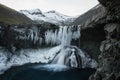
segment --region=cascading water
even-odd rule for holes
[[[48,45],[49,44],[51,43],[52,45],[56,44],[64,46],[70,46],[72,39],[78,39],[80,36],[80,26],[60,26],[58,30],[55,30],[53,33],[53,30],[47,30],[45,33],[45,41]]]
[[[80,26],[67,26],[60,28],[62,32],[61,36],[62,34],[61,46],[61,50],[56,56],[51,63],[54,64],[58,64],[65,65],[71,67],[77,67],[75,68],[79,67],[83,68],[88,67],[94,68],[98,65],[96,65],[97,63],[96,61],[92,59],[80,49],[76,47],[71,45],[71,43],[72,39],[76,39],[80,38]],[[93,64],[95,65],[90,65]]]

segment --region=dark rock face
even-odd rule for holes
[[[90,55],[91,55],[91,57],[97,60],[98,60],[98,55],[101,53],[99,48],[101,44],[101,41],[105,40],[105,36],[104,27],[101,26],[103,25],[97,25],[97,26],[93,28],[89,28],[82,30],[81,29],[81,34],[80,47]]]
[[[106,7],[107,13],[107,20],[109,20],[111,22],[119,22],[120,18],[120,1],[118,0],[98,0],[102,5]]]
[[[101,4],[105,6],[107,11],[107,15],[106,19],[107,23],[104,27],[104,29],[106,33],[106,40],[104,40],[101,44],[100,51],[101,49],[101,54],[100,54],[98,59],[99,61],[99,65],[95,74],[90,77],[90,80],[120,80],[120,22],[119,24],[120,16],[119,12],[120,10],[120,1],[118,0],[99,0]]]
[[[118,76],[119,76],[120,68],[120,53],[119,55],[120,51],[120,47],[119,44],[120,46],[120,41],[117,36],[112,37],[113,34],[118,35],[119,32],[117,32],[117,29],[120,25],[116,24],[109,24],[104,27],[108,27],[107,31],[108,30],[110,30],[106,32],[109,34],[107,35],[107,39],[106,40],[102,42],[100,49],[101,51],[101,55],[100,53],[98,60],[99,58],[99,66],[96,73],[91,79],[92,80],[117,80]],[[111,29],[110,29],[111,27],[113,28]],[[115,28],[112,27],[117,27]],[[111,31],[113,32],[110,32]],[[120,39],[120,36],[119,37]]]

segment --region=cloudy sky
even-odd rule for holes
[[[96,0],[0,0],[0,3],[8,6],[14,9],[20,11],[18,10],[25,9],[31,9],[38,8],[44,12],[52,10],[55,10],[66,15],[73,16],[80,15],[87,11],[91,8],[98,4],[98,1]]]

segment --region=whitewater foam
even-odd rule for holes
[[[45,65],[41,65],[33,67],[35,69],[40,69],[44,70],[57,72],[60,71],[64,71],[69,69],[69,67],[65,65],[55,64],[47,64]]]

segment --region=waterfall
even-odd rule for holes
[[[90,56],[85,53],[80,49],[75,46],[72,46],[71,43],[72,39],[75,39],[80,38],[80,26],[64,26],[66,27],[61,27],[60,30],[60,37],[62,34],[62,37],[60,41],[61,41],[60,44],[61,42],[60,46],[61,44],[61,51],[57,54],[56,55],[56,56],[51,63],[54,64],[58,64],[65,65],[71,67],[77,67],[75,68],[79,67],[82,68],[89,67],[93,68],[97,67],[97,62],[94,60],[90,58]],[[91,65],[94,64],[96,65]]]
[[[51,43],[52,45],[56,44],[64,46],[70,46],[72,39],[78,39],[80,36],[80,26],[60,26],[58,30],[55,30],[53,33],[53,30],[47,30],[45,33],[45,41],[48,45],[49,44]]]

